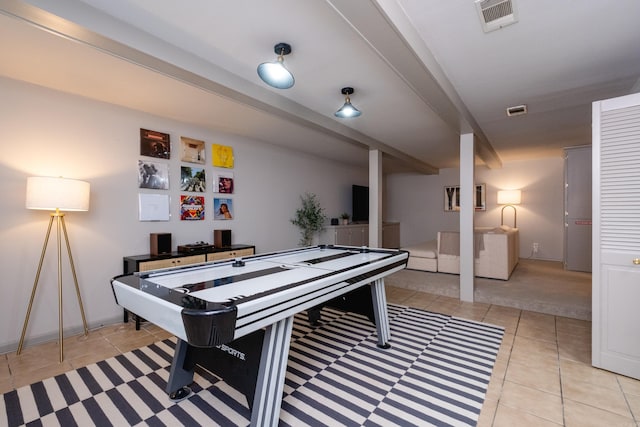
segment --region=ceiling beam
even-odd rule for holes
[[[489,168],[500,168],[502,163],[498,155],[491,145],[478,124],[466,107],[434,57],[396,0],[372,0],[368,2],[355,2],[351,0],[326,0],[361,36],[395,72],[453,131],[459,134],[474,133],[477,143],[477,155]]]

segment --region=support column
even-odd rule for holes
[[[466,134],[462,134],[460,138],[460,187],[461,191],[460,204],[460,300],[469,302],[473,302],[474,298],[474,278],[475,274],[474,267],[474,209],[473,198],[475,187],[474,181],[475,171],[475,154],[474,135],[470,133]]]
[[[383,184],[382,175],[382,154],[380,150],[370,150],[369,155],[369,242],[368,247],[382,247],[382,188]]]

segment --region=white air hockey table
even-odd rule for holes
[[[174,334],[178,339],[166,392],[175,400],[189,395],[188,385],[192,383],[195,366],[200,365],[213,372],[246,395],[251,411],[251,426],[274,426],[278,424],[294,314],[306,310],[310,313],[323,305],[348,298],[363,300],[373,314],[380,348],[388,348],[390,336],[383,277],[407,267],[408,251],[322,245],[252,256],[240,259],[143,272],[115,277],[111,282],[116,301],[122,307]],[[347,303],[350,308],[359,304]]]

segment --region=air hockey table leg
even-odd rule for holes
[[[263,344],[259,370],[251,417],[251,427],[262,427],[277,426],[279,422],[280,412],[292,330],[293,322],[292,316],[275,323],[266,328]]]
[[[166,390],[171,400],[179,401],[189,396],[191,389],[187,386],[193,382],[194,374],[194,367],[190,369],[185,369],[184,364],[187,355],[188,345],[184,340],[177,339],[174,356],[173,358]]]
[[[378,347],[386,349],[392,347],[389,343],[390,337],[390,330],[385,289],[383,278],[376,280],[370,284],[372,301],[373,306],[378,339]]]

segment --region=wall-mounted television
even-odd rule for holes
[[[366,186],[352,185],[352,222],[368,222],[369,218],[369,188]]]

